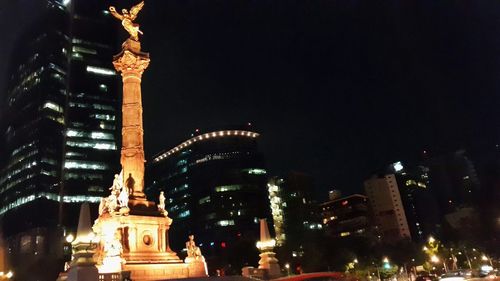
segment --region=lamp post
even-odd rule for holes
[[[289,277],[290,273],[290,265],[291,264],[287,263],[286,262],[285,267],[287,271],[287,274]]]
[[[432,255],[430,259],[432,263],[438,264],[440,261],[440,260],[436,255]],[[446,260],[443,260],[443,265],[445,272],[449,272],[448,271],[446,263]]]
[[[481,258],[483,261],[488,261],[490,266],[493,266],[492,263],[491,259],[487,256],[484,254],[483,254]]]

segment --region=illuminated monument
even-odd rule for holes
[[[107,273],[111,274],[129,270],[131,280],[158,280],[175,278],[198,277],[207,276],[205,263],[203,258],[188,259],[184,262],[169,247],[168,233],[172,220],[165,209],[165,197],[161,193],[158,206],[155,202],[147,200],[144,194],[144,159],[141,90],[141,78],[150,61],[148,53],[141,52],[141,48],[138,35],[143,33],[139,29],[139,25],[133,22],[144,5],[143,1],[129,10],[123,9],[121,15],[114,7],[110,7],[111,14],[121,21],[123,26],[130,36],[122,45],[122,51],[114,57],[113,62],[115,68],[122,76],[123,85],[122,124],[122,140],[121,159],[122,171],[120,175],[116,175],[111,188],[111,195],[102,199],[99,208],[99,217],[95,222],[93,228],[99,244],[94,257],[100,274]]]

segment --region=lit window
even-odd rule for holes
[[[202,198],[199,200],[199,204],[203,204],[211,202],[211,200],[210,196],[205,196],[207,197]]]
[[[256,168],[252,169],[247,169],[243,171],[245,171],[249,174],[253,174],[257,175],[266,174],[267,172],[267,171],[263,169],[259,169]]]
[[[62,113],[63,111],[62,107],[59,105],[53,102],[49,101],[47,101],[43,106],[43,108],[47,108],[57,112]]]
[[[216,187],[216,192],[221,192],[234,191],[241,190],[242,188],[242,186],[240,185],[228,185],[224,186],[220,186]]]
[[[87,66],[86,69],[86,71],[92,73],[100,75],[109,76],[115,75],[115,71],[114,71],[110,69],[100,67],[92,66]]]
[[[235,225],[235,224],[234,220],[220,220],[222,221],[218,221],[216,224],[220,226],[224,226],[222,227],[228,226]]]
[[[71,147],[90,148],[101,150],[116,150],[116,144],[113,142],[83,142],[71,141],[67,141],[66,144]]]
[[[95,170],[107,170],[109,166],[104,163],[98,162],[85,161],[77,160],[69,160],[71,161],[66,161],[64,167],[67,169],[74,169]]]
[[[185,210],[187,211],[184,211],[180,213],[179,213],[178,217],[180,218],[187,217],[190,215],[190,211],[189,210]]]

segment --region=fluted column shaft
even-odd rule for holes
[[[148,66],[150,61],[147,53],[135,52],[125,49],[119,55],[115,57],[113,63],[117,71],[121,73],[123,84],[122,123],[122,138],[121,161],[123,172],[124,185],[128,187],[131,194],[131,199],[145,199],[144,191],[144,164],[145,160],[143,138],[142,104],[141,85],[141,78],[144,71]]]

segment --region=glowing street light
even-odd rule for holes
[[[483,254],[481,258],[483,261],[488,261],[490,266],[492,266],[492,262],[490,258],[484,254]]]
[[[285,267],[287,270],[287,274],[289,277],[290,273],[290,265],[291,264],[287,263],[286,262]]]
[[[430,258],[430,260],[431,262],[436,264],[440,263],[440,259],[436,255],[432,255]],[[448,272],[448,269],[446,264],[446,260],[442,260],[444,261],[442,262],[445,272]]]
[[[65,239],[67,241],[65,242],[72,243],[74,240],[74,236],[72,234],[68,234],[70,235],[67,235]]]
[[[436,241],[434,237],[432,236],[431,235],[428,239],[429,244],[430,243],[434,243]]]
[[[384,263],[389,263],[389,259],[386,257],[384,257],[383,260]]]

